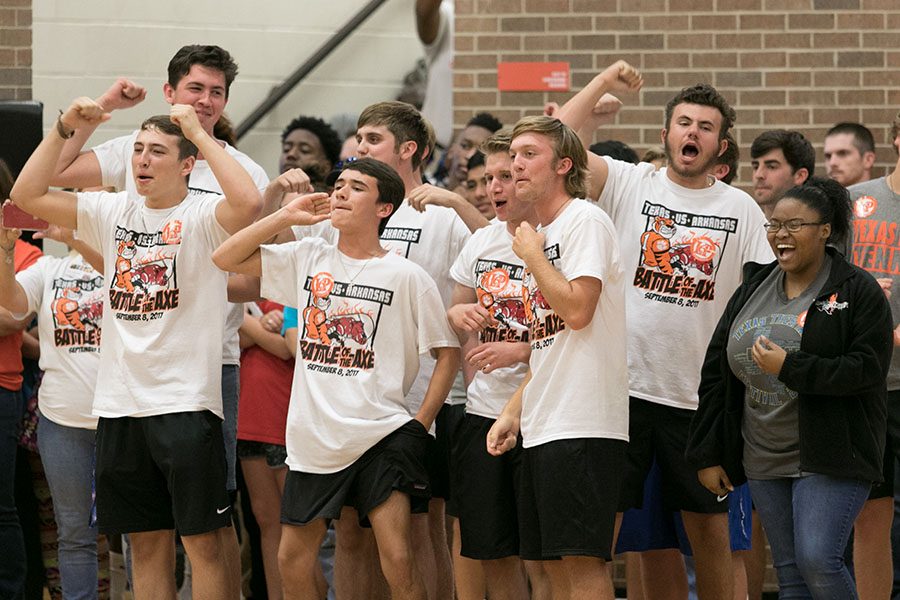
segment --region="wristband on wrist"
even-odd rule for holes
[[[59,113],[56,124],[57,134],[63,139],[69,139],[73,137],[75,133],[75,130],[66,131],[65,126],[60,119],[63,115],[63,111],[59,109]]]

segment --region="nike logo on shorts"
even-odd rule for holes
[[[721,503],[722,502],[728,498],[728,493],[725,493],[727,494],[721,496],[717,495],[717,502]]]
[[[229,510],[230,506],[226,506],[225,508],[220,509],[216,509],[217,514],[221,514],[220,515],[224,513],[228,510]]]

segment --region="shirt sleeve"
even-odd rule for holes
[[[112,187],[120,191],[126,189],[127,163],[130,157],[136,133],[115,138],[92,148],[100,166],[103,187]]]
[[[285,306],[283,310],[283,324],[281,332],[282,336],[290,329],[294,329],[298,328],[298,310],[294,307]]]
[[[108,230],[104,228],[104,223],[106,212],[103,200],[104,194],[100,192],[83,192],[77,194],[77,216],[76,227],[78,238],[83,241],[89,246],[99,251],[106,261],[103,232]]]
[[[27,313],[34,312],[38,312],[42,303],[44,287],[44,280],[46,276],[46,270],[49,264],[54,259],[48,256],[43,256],[30,266],[18,272],[15,277],[17,282],[22,288],[25,294],[28,305]]]
[[[261,296],[285,306],[296,306],[300,305],[299,292],[299,280],[300,276],[298,260],[298,255],[308,243],[303,242],[290,242],[292,243],[265,245],[261,246],[261,268],[260,291]]]
[[[572,281],[581,277],[592,277],[604,282],[612,267],[619,262],[618,246],[613,228],[609,219],[595,213],[578,219],[565,234],[565,244],[563,248],[559,269],[566,279]]]
[[[459,347],[459,339],[451,329],[442,300],[435,284],[423,270],[417,277],[416,319],[418,330],[418,353],[423,354],[435,348],[448,347]]]
[[[475,288],[476,284],[474,272],[475,248],[478,237],[477,235],[470,238],[464,245],[450,269],[450,276],[458,283],[467,287]]]
[[[764,227],[766,220],[764,213],[758,209],[754,201],[753,205],[748,210],[749,214],[748,219],[748,233],[745,247],[745,251],[742,263],[753,262],[762,264],[766,264],[774,260],[775,257],[767,238]]]

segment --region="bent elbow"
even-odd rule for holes
[[[576,331],[584,329],[591,323],[593,316],[593,312],[589,313],[585,311],[580,311],[564,319],[567,327]]]

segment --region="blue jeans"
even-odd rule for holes
[[[858,599],[855,584],[845,564],[844,553],[854,522],[867,498],[870,487],[870,483],[816,474],[801,477],[766,480],[749,480],[751,494],[770,544],[779,582],[779,599]]]
[[[11,391],[0,387],[0,546],[2,557],[0,561],[0,598],[21,598],[25,579],[26,562],[23,536],[17,513],[14,491],[18,428],[22,418],[24,407],[24,399],[20,391]]]
[[[56,423],[41,415],[38,426],[38,440],[39,450],[53,501],[53,507],[57,524],[59,566],[64,600],[96,599],[98,590],[97,528],[89,526],[92,503],[92,487],[96,432],[92,430],[65,426]]]

